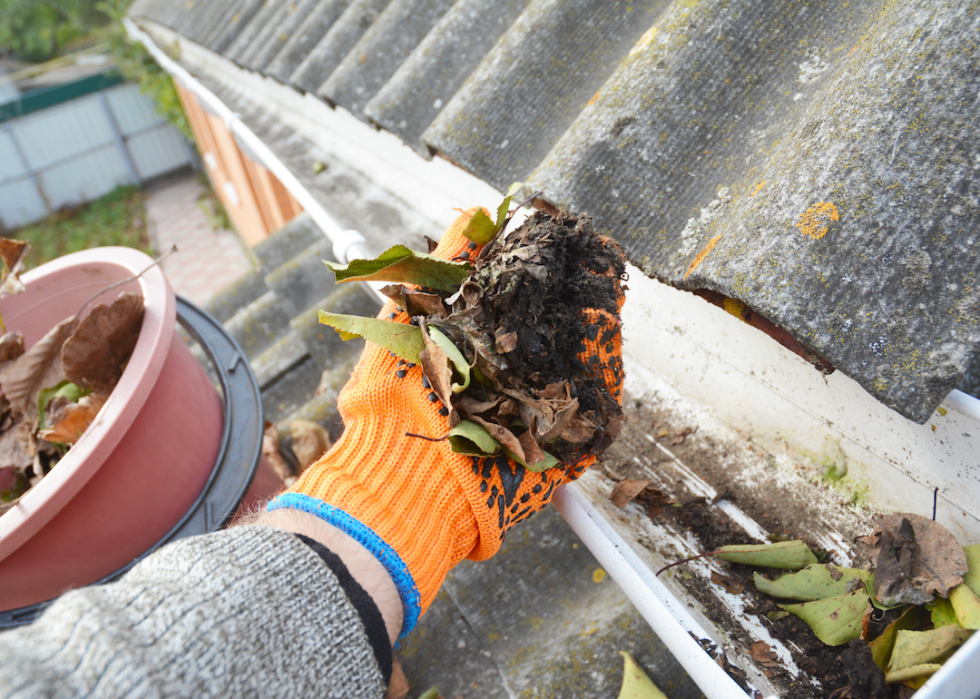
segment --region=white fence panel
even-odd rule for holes
[[[56,210],[66,206],[73,206],[101,197],[121,185],[135,184],[125,161],[114,142],[104,147],[48,169],[39,175],[41,185],[52,208]]]
[[[11,134],[6,130],[0,130],[0,183],[27,174],[28,170],[18,150]]]
[[[126,143],[140,179],[147,180],[189,164],[190,154],[185,140],[178,130],[169,123],[164,123],[157,127],[129,137]]]
[[[38,190],[34,178],[25,178],[4,184],[0,184],[0,228],[10,230],[27,224],[43,217],[48,213],[45,203]]]
[[[165,122],[162,116],[156,112],[153,102],[133,84],[125,84],[105,91],[104,94],[120,131],[123,136],[127,136]]]
[[[55,163],[100,146],[113,142],[114,136],[112,125],[108,120],[98,94],[92,94],[28,116],[13,123],[13,132],[32,170],[40,170]]]

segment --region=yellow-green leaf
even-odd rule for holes
[[[854,580],[866,581],[872,577],[870,573],[859,569],[838,567],[831,564],[812,564],[798,572],[784,575],[775,580],[768,580],[755,571],[754,575],[755,585],[759,591],[773,597],[802,601],[810,601],[839,596],[848,592]]]
[[[887,670],[898,631],[917,627],[920,623],[922,608],[914,605],[908,605],[906,609],[896,620],[889,624],[879,637],[869,643],[874,661],[883,671]]]
[[[417,252],[401,245],[395,245],[373,260],[354,259],[346,266],[324,260],[325,265],[335,273],[338,282],[353,281],[381,281],[407,283],[448,292],[456,291],[471,269],[469,263],[448,261],[433,256]]]
[[[943,666],[940,664],[929,663],[916,665],[900,670],[887,673],[885,677],[886,683],[893,683],[907,681],[917,678],[927,678],[939,670]],[[919,686],[913,686],[915,690]]]
[[[419,699],[440,699],[441,697],[437,686],[433,686],[421,695],[420,694]]]
[[[462,232],[465,237],[479,245],[484,245],[492,240],[497,230],[497,226],[482,209],[478,209],[471,218],[467,226]]]
[[[796,540],[764,545],[735,545],[723,547],[716,552],[717,556],[729,561],[759,567],[764,567],[793,570],[798,570],[818,562],[815,556],[809,548],[803,541]]]
[[[624,674],[622,686],[617,699],[667,699],[666,695],[652,682],[643,670],[627,651],[619,651],[624,659]]]
[[[343,340],[363,338],[383,347],[408,362],[419,363],[419,354],[425,347],[420,328],[413,325],[378,319],[319,311],[319,322],[332,327],[338,332]]]
[[[448,439],[453,452],[473,456],[490,456],[501,452],[501,445],[484,427],[470,420],[463,420],[449,431]]]
[[[964,583],[951,589],[949,599],[957,620],[960,625],[967,629],[974,630],[980,629],[980,598]]]
[[[862,621],[869,602],[867,592],[862,589],[836,597],[793,605],[779,605],[808,624],[818,639],[829,645],[841,645],[860,637],[862,629]]]
[[[973,633],[957,625],[925,631],[898,630],[893,651],[889,662],[888,673],[919,665],[931,663],[941,663]]]
[[[509,187],[505,198],[497,210],[497,216],[495,224],[495,232],[500,230],[503,225],[508,213],[512,198],[523,186],[523,182],[515,182]]]
[[[967,559],[969,568],[968,572],[964,577],[964,582],[975,594],[980,595],[980,543],[962,547]]]
[[[954,625],[958,624],[957,616],[952,604],[949,599],[943,598],[938,598],[932,603],[925,606],[930,612],[933,626],[937,628],[945,626]]]

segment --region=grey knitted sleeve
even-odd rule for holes
[[[383,697],[386,688],[360,618],[331,571],[310,548],[288,533],[267,527],[247,526],[173,543],[144,560],[117,583],[67,592],[30,626],[0,634],[0,695],[15,697],[172,697]]]

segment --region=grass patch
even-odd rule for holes
[[[31,244],[32,250],[25,260],[26,268],[32,268],[66,254],[90,248],[106,246],[122,246],[135,248],[152,255],[146,223],[145,193],[137,187],[128,186],[119,188],[97,200],[81,206],[59,212],[39,221],[7,234],[11,238],[26,240]]]

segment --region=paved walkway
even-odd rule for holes
[[[148,189],[146,205],[150,240],[155,249],[162,254],[176,244],[179,251],[163,263],[162,267],[175,292],[198,305],[206,303],[209,299],[251,268],[252,262],[241,241],[233,231],[213,228],[206,211],[205,188],[196,175],[188,175],[158,183]]]

